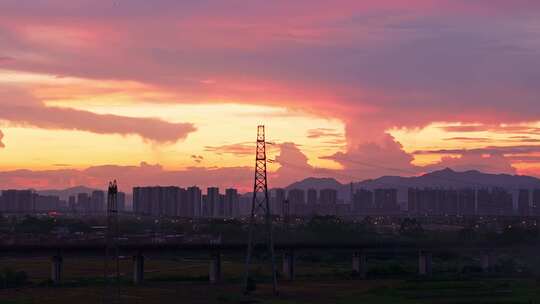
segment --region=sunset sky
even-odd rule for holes
[[[62,0],[4,0],[0,2],[0,188],[61,188],[83,184],[103,188],[109,179],[117,178],[125,189],[137,184],[214,185],[248,190],[252,184],[256,130],[257,124],[266,124],[269,154],[270,186],[281,186],[307,176],[333,177],[345,183],[385,175],[416,175],[442,168],[540,176],[540,0],[520,0],[294,1]]]

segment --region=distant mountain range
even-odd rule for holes
[[[528,189],[540,189],[540,179],[529,176],[502,174],[489,174],[480,172],[475,170],[460,172],[448,168],[442,170],[429,173],[419,176],[410,177],[390,176],[385,176],[375,179],[370,179],[358,182],[354,182],[352,186],[354,190],[362,188],[372,190],[378,188],[393,188],[398,189],[398,199],[405,202],[407,194],[407,189],[411,187],[423,188],[428,187],[451,188],[475,188],[498,187],[504,188],[510,190],[515,190],[523,188]],[[336,189],[338,192],[338,198],[346,202],[350,201],[351,184],[343,184],[332,178],[320,178],[310,177],[303,180],[293,183],[286,187],[286,190],[297,189],[314,189],[318,190],[327,189]],[[90,193],[96,189],[80,186],[59,190],[42,190],[37,192],[43,195],[54,195],[59,197],[64,200],[68,200],[69,196],[77,195],[79,193]],[[131,196],[129,193],[127,200],[131,202]],[[251,194],[247,193],[243,195],[247,197]]]
[[[66,188],[68,189],[56,190],[40,190],[36,191],[38,194],[43,195],[52,196],[56,196],[60,197],[61,201],[62,200],[68,201],[69,196],[75,196],[80,193],[85,193],[89,194],[93,191],[97,190],[99,189],[94,189],[83,186],[75,186],[77,187]]]
[[[398,199],[401,201],[406,200],[407,190],[410,187],[426,188],[425,187],[453,188],[457,189],[462,188],[478,188],[499,187],[511,190],[515,190],[523,188],[530,189],[540,188],[540,179],[529,176],[502,174],[489,174],[480,172],[475,170],[460,172],[447,168],[442,170],[429,173],[419,176],[410,177],[390,176],[385,176],[375,179],[370,179],[353,183],[353,190],[361,188],[367,189],[386,188],[393,188],[398,189]],[[311,188],[319,190],[329,188],[338,190],[338,198],[346,201],[350,200],[351,184],[343,184],[332,178],[316,178],[310,177],[292,184],[286,187],[287,190],[296,188],[306,190]]]
[[[78,186],[60,190],[40,190],[36,191],[39,195],[54,196],[58,196],[62,200],[68,201],[70,196],[76,196],[80,193],[85,193],[90,194],[94,191],[98,190],[107,191],[106,189],[95,189],[83,186]],[[126,201],[129,206],[132,201],[132,193],[126,193]]]

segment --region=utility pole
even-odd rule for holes
[[[255,171],[252,205],[249,223],[249,232],[247,248],[244,283],[244,293],[247,294],[250,292],[249,287],[249,270],[254,246],[258,240],[254,235],[256,226],[262,222],[264,223],[264,238],[270,255],[272,272],[273,288],[273,293],[277,295],[277,278],[274,249],[272,229],[272,220],[268,193],[267,178],[267,163],[266,154],[265,129],[264,125],[259,125],[257,129],[256,154]]]
[[[118,189],[116,180],[109,183],[107,199],[107,224],[104,264],[104,281],[105,279],[104,303],[118,303],[120,299],[120,273],[119,248],[118,239],[119,235],[118,212],[118,206],[117,199]],[[117,288],[116,292],[112,290],[111,281],[113,275]],[[111,259],[113,263],[110,265]]]

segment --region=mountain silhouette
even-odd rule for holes
[[[353,182],[353,190],[362,188],[372,190],[378,188],[393,188],[398,189],[398,199],[402,201],[406,200],[407,193],[407,189],[411,187],[424,188],[428,187],[437,188],[452,188],[456,189],[467,188],[488,188],[497,187],[504,188],[510,191],[516,191],[519,189],[540,189],[540,179],[531,176],[500,174],[493,174],[483,173],[476,170],[472,170],[460,172],[447,168],[446,169],[435,171],[418,176],[407,177],[395,176],[384,176],[374,179],[369,179],[358,182]],[[343,184],[332,178],[318,178],[310,177],[300,181],[296,182],[286,187],[287,190],[296,188],[305,190],[310,188],[318,190],[329,188],[338,190],[338,198],[346,202],[350,201],[350,184]]]
[[[64,189],[62,189],[40,190],[35,192],[41,195],[45,195],[56,196],[60,197],[60,199],[68,201],[69,196],[75,196],[80,193],[85,193],[89,194],[93,191],[98,190],[83,186],[75,186],[77,187],[73,187]]]

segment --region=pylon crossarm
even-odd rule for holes
[[[249,225],[249,234],[248,238],[246,262],[244,282],[244,292],[249,294],[249,270],[253,245],[258,241],[253,234],[254,230],[254,226],[258,224],[257,218],[265,220],[265,230],[266,235],[263,240],[267,243],[271,259],[273,278],[273,290],[275,295],[277,292],[277,281],[272,232],[272,220],[268,197],[266,162],[267,161],[265,147],[266,143],[265,138],[265,126],[259,125],[257,129],[256,154],[255,161],[254,189],[253,194],[251,214]]]

